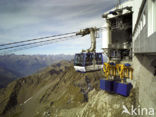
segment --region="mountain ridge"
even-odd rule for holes
[[[37,73],[27,77],[14,81],[8,85],[5,89],[0,89],[0,113],[5,117],[9,117],[10,113],[13,117],[42,117],[40,116],[47,117],[53,116],[70,117],[80,117],[91,116],[91,112],[94,116],[99,115],[99,117],[103,117],[103,115],[98,109],[102,112],[105,107],[105,113],[106,117],[111,114],[115,117],[116,114],[121,112],[122,108],[121,101],[124,105],[127,103],[129,108],[134,102],[134,90],[128,98],[113,94],[109,94],[99,89],[99,81],[104,75],[103,71],[99,71],[84,73],[80,73],[75,71],[73,67],[73,63],[68,61],[62,61],[52,65]],[[86,97],[82,91],[83,89],[85,92],[88,90],[88,86],[86,80],[87,77],[92,88],[88,93],[88,101],[86,101]],[[109,104],[112,110],[117,104],[118,109],[111,112],[110,113]],[[128,117],[130,116],[123,115],[120,117]],[[114,100],[112,105],[111,100]]]

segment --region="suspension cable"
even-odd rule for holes
[[[18,41],[10,43],[0,44],[0,46],[3,46],[15,44],[27,42],[40,40],[49,38],[54,37],[63,36],[71,34],[75,34],[77,32],[70,32],[72,33],[67,33],[56,35],[49,36],[37,38],[27,40],[23,41]]]
[[[66,36],[52,39],[44,40],[35,42],[27,43],[19,45],[16,45],[8,47],[0,48],[0,50],[4,50],[14,48],[25,46],[30,45],[41,43],[46,42],[57,40],[64,38],[67,38],[77,36],[75,35],[69,35],[71,36]],[[43,38],[42,37],[42,39],[43,39]]]
[[[74,39],[76,38],[66,38],[62,39],[49,42],[44,43],[40,43],[36,44],[29,46],[31,45],[23,46],[25,47],[14,48],[10,50],[10,49],[0,52],[0,54],[6,54],[7,53],[8,54],[14,52],[21,51],[22,50],[29,49],[42,46],[51,44],[59,42],[69,40]]]

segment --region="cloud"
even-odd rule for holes
[[[107,10],[111,8],[115,5],[116,1],[117,0],[97,0],[99,1],[91,0],[10,0],[1,0],[0,3],[0,43],[5,43],[17,41],[25,40],[38,37],[51,35],[70,32],[77,31],[84,28],[94,26],[100,27],[103,23],[103,19],[101,17],[102,14]],[[88,47],[90,46],[88,42],[89,40],[80,39],[79,41],[73,41],[61,42],[62,50],[65,50],[66,46],[67,45],[71,47],[77,47],[78,49],[70,49],[70,51],[68,51],[72,53],[77,51],[78,50],[82,49],[87,46]],[[49,47],[55,49],[52,47],[56,48],[60,46],[59,43],[55,43],[57,44],[53,44],[52,43],[53,47],[48,45],[49,46],[40,47],[35,49],[31,49],[28,51],[22,51],[17,53],[35,53],[37,49],[42,53],[41,49],[45,48],[46,49]],[[68,52],[66,51],[61,51],[65,53]],[[56,52],[57,54],[57,49]],[[51,52],[50,50],[49,53]]]

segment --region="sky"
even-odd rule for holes
[[[77,32],[82,29],[95,26],[98,27],[102,27],[104,20],[101,16],[105,11],[109,10],[117,4],[117,0],[0,0],[0,44],[26,40],[41,37],[58,34],[73,32]],[[81,38],[76,38],[72,40],[65,41],[39,47],[29,49],[16,52],[16,54],[72,54],[81,52],[82,49],[87,49],[90,47],[90,43],[89,36]],[[100,37],[97,40],[97,51],[102,51],[101,48],[102,47],[101,43],[102,41]]]

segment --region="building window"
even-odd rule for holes
[[[138,28],[139,26],[139,35],[141,31],[141,24],[140,22]]]
[[[142,17],[143,23],[143,28],[145,26],[146,22],[146,15],[144,11],[143,15],[143,19]]]
[[[142,18],[142,23],[141,21],[142,28],[142,30],[144,26],[143,23],[143,16]]]
[[[152,0],[148,0],[148,36],[152,35],[156,30],[156,19],[155,21],[156,15],[156,1]]]
[[[154,24],[153,22],[154,26],[154,32],[156,32],[156,0],[153,0],[153,7],[154,5],[153,12],[153,18]]]

